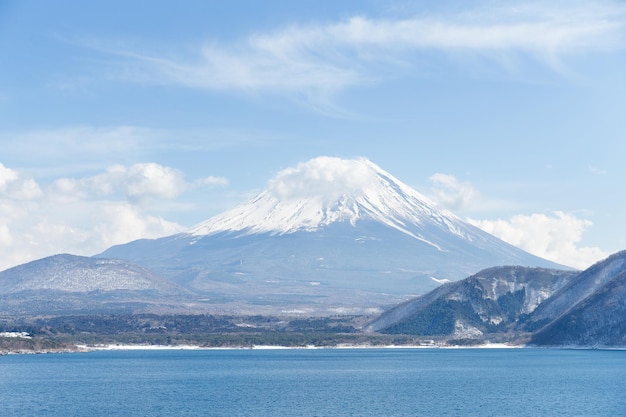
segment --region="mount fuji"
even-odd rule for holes
[[[253,312],[298,312],[316,314],[377,311],[384,307],[431,290],[443,282],[460,280],[485,268],[498,265],[516,265],[555,268],[564,267],[525,252],[465,222],[450,212],[439,208],[425,197],[367,159],[347,160],[329,157],[319,157],[282,171],[269,181],[266,189],[250,200],[203,222],[183,233],[152,240],[143,239],[110,248],[96,257],[124,259],[149,269],[198,295],[200,300],[220,311]]]

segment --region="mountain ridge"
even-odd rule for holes
[[[490,268],[460,281],[444,285],[431,292],[408,301],[386,311],[367,325],[367,330],[382,333],[467,339],[476,343],[481,340],[495,340],[543,346],[626,347],[626,323],[623,318],[626,313],[626,250],[614,254],[583,271],[569,271],[505,266]]]
[[[572,271],[514,266],[500,266],[486,269],[460,281],[446,284],[429,293],[401,304],[385,312],[368,325],[369,330],[387,333],[407,333],[441,335],[457,333],[460,337],[463,330],[473,329],[475,336],[485,334],[507,331],[523,317],[530,315],[556,292],[560,290],[576,277],[577,273]]]

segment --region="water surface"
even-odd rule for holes
[[[75,354],[19,355],[0,357],[0,402],[4,416],[288,416],[626,416],[626,351],[523,349],[323,349],[307,350],[103,351]]]

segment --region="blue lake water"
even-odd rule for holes
[[[0,357],[0,416],[11,416],[626,416],[626,351],[518,349],[324,349],[320,350],[237,350],[105,351],[73,354],[13,355]]]

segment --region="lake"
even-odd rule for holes
[[[591,350],[521,349],[295,349],[291,350],[186,350],[102,351],[83,353],[28,355],[11,355],[0,357],[0,400],[2,416],[517,416],[626,416],[626,351]]]

